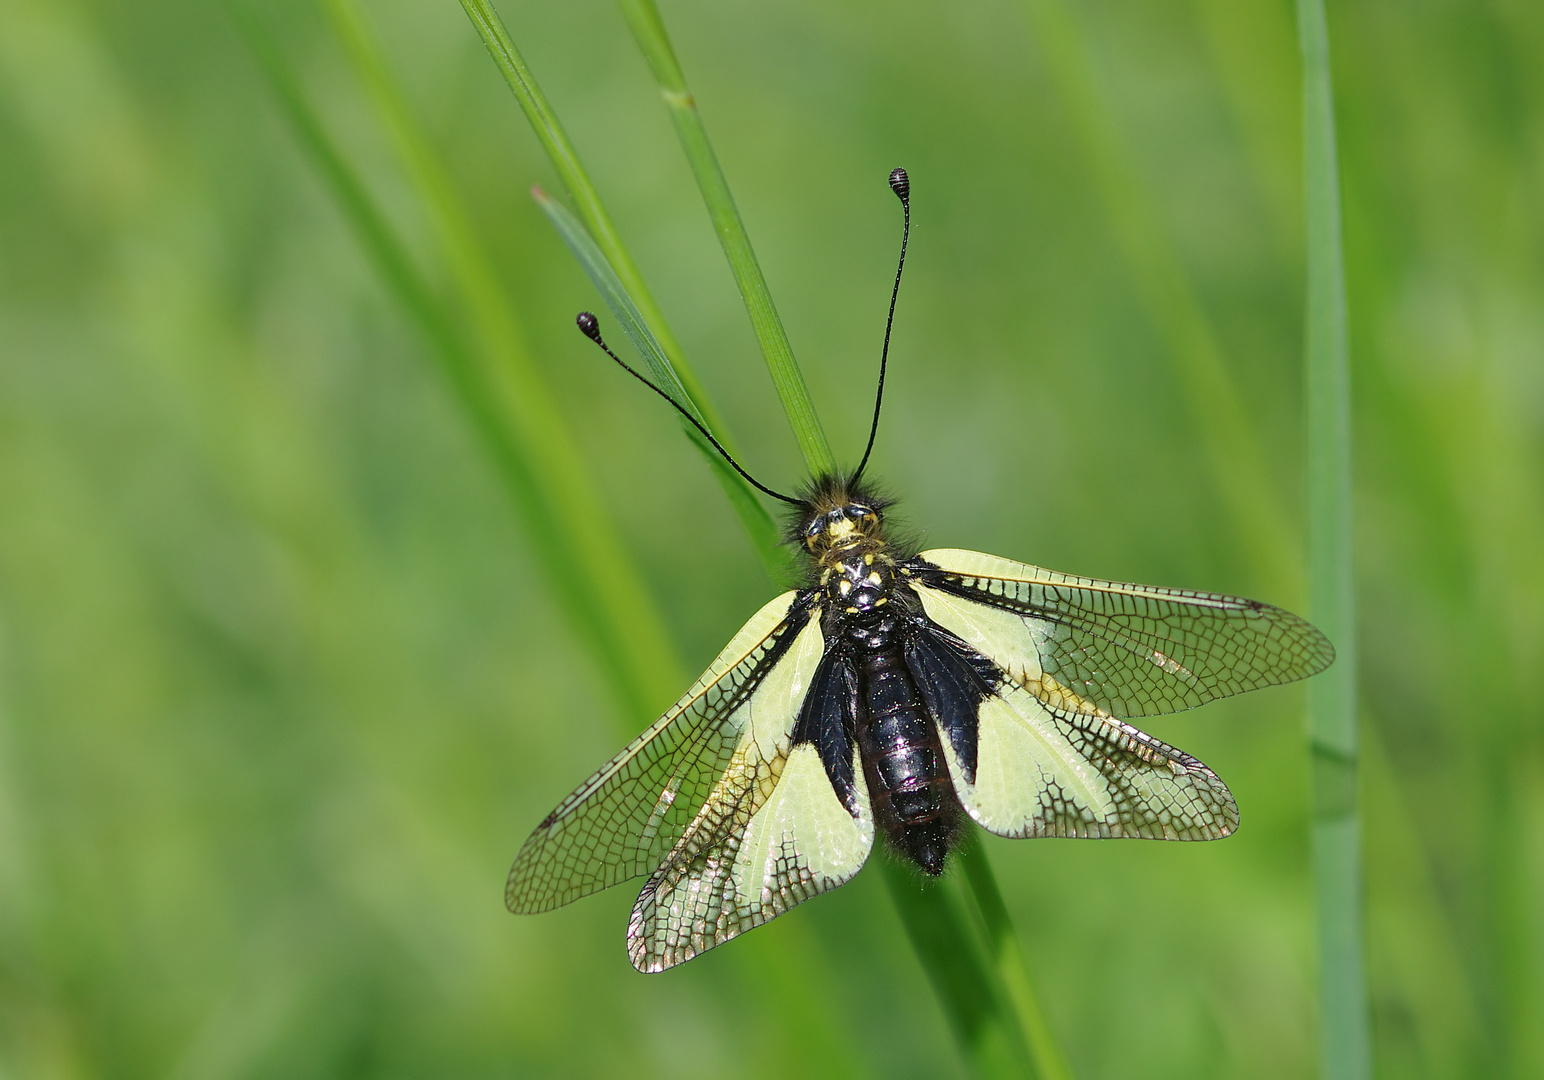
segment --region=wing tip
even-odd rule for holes
[[[653,879],[642,889],[630,915],[626,940],[629,961],[635,970],[643,974],[657,974],[686,962],[738,935],[738,930],[710,940],[694,940],[697,935],[687,935],[671,942],[668,935],[659,935],[650,912],[655,908],[657,893]]]
[[[506,908],[511,914],[520,915],[539,914],[559,905],[543,902],[531,896],[527,883],[517,875],[518,863],[516,868],[512,868],[511,873],[505,884],[504,899]]]
[[[634,940],[629,933],[628,946],[628,955],[631,966],[641,974],[659,974],[675,964],[666,962],[662,957],[651,956],[641,941]]]

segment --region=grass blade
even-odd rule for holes
[[[538,188],[533,188],[532,195],[602,296],[639,354],[643,357],[658,385],[691,412],[699,422],[707,423],[695,402],[690,399],[659,342],[607,259],[586,229],[562,204]]]
[[[1021,1038],[1027,1047],[1038,1076],[1044,1080],[1071,1080],[1071,1071],[1040,1005],[1018,936],[985,853],[980,833],[972,829],[968,831],[960,853],[960,865],[984,932],[989,955],[1000,980],[1005,1002],[1011,1010]]]
[[[586,272],[653,375],[657,385],[671,393],[723,442],[719,435],[686,392],[668,356],[632,296],[585,227],[562,204],[537,188],[532,194]],[[772,578],[784,582],[794,575],[791,550],[780,542],[779,530],[743,477],[733,470],[695,427],[683,420],[682,429],[713,468]]]
[[[1045,1076],[1035,1072],[1034,1063],[1020,1036],[976,936],[969,933],[967,921],[941,882],[921,883],[916,872],[893,858],[876,856],[898,915],[943,1008],[947,1020],[977,1077]]]
[[[621,0],[623,12],[657,80],[741,294],[777,392],[810,473],[816,476],[836,471],[833,456],[732,195],[653,0]]]
[[[1309,615],[1337,646],[1337,663],[1308,684],[1309,734],[1314,789],[1312,843],[1319,945],[1320,1058],[1322,1074],[1328,1080],[1363,1080],[1371,1075],[1372,1053],[1363,948],[1360,828],[1358,809],[1357,655],[1352,550],[1351,431],[1347,318],[1333,96],[1326,17],[1322,0],[1296,0],[1302,55],[1308,272],[1306,326]]]
[[[587,246],[597,255],[575,253],[616,312],[613,297],[623,297],[633,315],[630,326],[650,329],[651,347],[638,347],[662,386],[669,388],[732,454],[736,449],[625,244],[557,116],[497,12],[487,0],[462,0],[463,7],[511,90],[577,208]],[[795,576],[790,550],[780,544],[780,530],[745,479],[726,465],[694,428],[683,421],[683,430],[707,460],[774,583],[784,585]],[[591,266],[604,267],[608,285],[597,280]],[[639,345],[632,328],[628,335]]]
[[[507,83],[576,206],[582,222],[654,333],[700,417],[721,441],[722,424],[698,382],[650,289],[630,254],[561,123],[490,0],[461,0],[462,6]]]

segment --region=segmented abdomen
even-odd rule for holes
[[[859,657],[859,694],[863,708],[856,735],[875,818],[894,846],[930,875],[941,874],[956,829],[960,812],[936,728],[928,714],[897,644],[871,651],[865,650]]]

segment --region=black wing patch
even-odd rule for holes
[[[858,720],[859,698],[857,673],[851,661],[837,649],[828,647],[805,698],[792,737],[792,745],[811,744],[815,746],[836,794],[856,818],[861,811],[855,777],[855,734]]]
[[[967,782],[974,783],[977,765],[978,743],[978,713],[981,702],[995,693],[1004,676],[996,664],[978,653],[956,637],[929,621],[919,620],[903,642],[903,653],[906,664],[929,712],[942,732],[948,739]]]

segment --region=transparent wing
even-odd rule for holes
[[[853,744],[847,737],[819,744],[809,734],[835,724],[838,733],[850,730],[842,710],[846,695],[822,692],[833,666],[821,664],[824,651],[817,619],[813,621],[755,694],[761,714],[688,829],[646,884],[634,906],[628,932],[629,957],[640,971],[663,971],[781,914],[804,900],[846,882],[861,868],[873,844],[874,826],[861,768],[856,770]],[[845,803],[832,782],[829,766],[845,777],[853,798]],[[806,697],[821,716],[798,723]]]
[[[753,720],[756,693],[810,621],[811,607],[791,591],[771,601],[749,620],[684,696],[631,744],[570,794],[530,835],[516,857],[506,887],[506,906],[515,913],[543,912],[655,869],[685,833],[734,759]]]
[[[1005,681],[997,693],[983,699],[978,712],[977,759],[973,775],[961,765],[951,740],[941,740],[957,796],[969,815],[986,830],[1007,837],[1072,837],[1207,840],[1228,836],[1238,825],[1238,810],[1232,795],[1217,775],[1196,759],[1083,702],[1050,706],[1021,686]]]
[[[633,909],[628,932],[629,958],[639,971],[659,971],[685,961],[783,913],[804,900],[845,883],[861,869],[873,845],[874,825],[861,769],[856,771],[858,814],[851,813],[838,797],[814,743],[791,746],[786,738],[776,745],[737,757],[669,858],[647,882]]]
[[[1012,679],[1051,706],[1088,707],[1124,718],[1184,710],[1217,698],[1307,677],[1326,668],[1335,657],[1331,642],[1308,622],[1285,610],[1249,599],[1076,577],[980,553],[954,549],[927,550],[904,566],[930,617],[1002,667]]]

